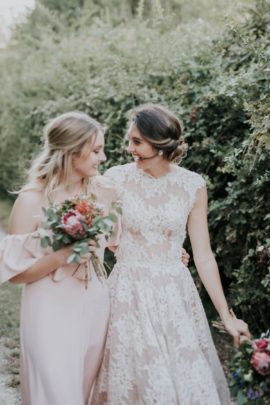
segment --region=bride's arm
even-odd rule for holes
[[[225,298],[220,278],[218,267],[213,253],[211,248],[207,220],[207,192],[204,186],[197,191],[195,204],[189,216],[188,225],[188,231],[192,247],[195,264],[200,277],[206,289],[228,332],[233,336],[235,344],[238,345],[240,334],[244,334],[250,339],[250,335],[247,324],[241,320],[235,318],[230,314],[227,302]]]
[[[21,193],[18,197],[13,207],[10,218],[9,233],[12,234],[25,234],[34,232],[38,226],[38,217],[41,212],[42,200],[39,192],[31,191],[27,191]],[[68,247],[55,252],[54,252],[39,259],[30,267],[26,270],[10,279],[10,282],[17,284],[22,283],[30,283],[38,280],[46,276],[53,271],[66,263],[67,258],[70,253],[70,247]]]

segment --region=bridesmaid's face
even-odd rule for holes
[[[96,137],[94,144],[89,143],[85,144],[79,156],[73,157],[73,169],[82,177],[91,177],[97,175],[98,171],[99,165],[106,160],[106,156],[104,152],[104,134],[100,132]]]
[[[157,154],[157,150],[146,140],[143,137],[138,129],[135,124],[132,123],[129,128],[127,133],[128,145],[127,150],[133,157],[135,162],[138,166],[142,168],[152,160]]]

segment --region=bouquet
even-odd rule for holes
[[[269,330],[268,333],[261,336],[261,338],[252,340],[243,340],[239,348],[233,358],[230,365],[231,376],[230,381],[230,385],[232,393],[237,399],[237,404],[239,405],[251,403],[251,402],[256,403],[265,404],[270,402],[266,402],[270,395],[270,345]]]
[[[68,258],[67,263],[77,263],[78,265],[73,274],[74,276],[80,265],[80,260],[82,255],[89,253],[89,249],[88,244],[90,239],[96,242],[96,246],[99,247],[99,239],[100,235],[104,235],[107,239],[112,233],[114,223],[117,221],[117,213],[120,213],[120,206],[116,203],[112,204],[113,211],[106,215],[105,214],[104,206],[98,203],[95,196],[92,194],[88,196],[76,195],[74,198],[68,199],[61,203],[55,205],[51,204],[48,208],[42,208],[45,218],[41,226],[38,231],[41,241],[41,245],[44,249],[50,245],[55,252],[65,246],[73,244],[72,253]],[[91,261],[98,277],[106,277],[106,270],[96,254],[92,251],[91,256]],[[88,264],[85,267],[85,287],[88,288]]]

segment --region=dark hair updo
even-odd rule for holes
[[[187,150],[187,145],[184,140],[182,124],[178,118],[171,112],[162,106],[151,104],[145,104],[133,109],[131,113],[131,120],[136,126],[145,140],[147,141],[155,148],[163,151],[163,156],[165,159],[179,163],[186,154]]]

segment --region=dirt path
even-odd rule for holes
[[[14,387],[10,386],[12,380],[12,376],[10,374],[10,369],[9,364],[12,357],[14,353],[14,348],[8,348],[8,338],[5,336],[1,336],[0,339],[0,405],[19,405],[21,404],[19,392],[18,387]],[[0,229],[0,241],[4,237],[5,233]],[[15,349],[18,351],[18,348]],[[3,308],[0,309],[3,310]]]
[[[0,341],[0,405],[19,405],[21,404],[19,392],[17,388],[13,388],[9,386],[11,379],[10,375],[7,373],[8,363],[8,358],[11,354],[11,350],[7,348],[5,342],[5,338],[1,338]]]

